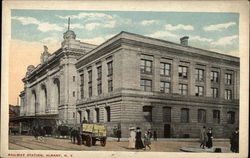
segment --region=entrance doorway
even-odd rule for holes
[[[170,133],[171,135],[170,128],[170,124],[164,124],[164,138],[170,138]]]

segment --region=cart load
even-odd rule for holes
[[[104,146],[106,145],[106,135],[107,135],[105,126],[96,124],[82,124],[82,138],[84,143],[85,141],[87,146],[95,145],[96,143],[96,141],[100,141],[101,145]]]

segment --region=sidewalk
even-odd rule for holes
[[[190,142],[198,142],[201,140],[198,138],[158,138],[157,141],[175,141]],[[212,140],[215,142],[229,142],[229,138],[216,138]],[[107,140],[110,141],[116,141],[119,139],[115,137],[107,137]],[[120,138],[120,141],[128,141],[129,138]],[[152,141],[154,141],[152,137],[151,140]]]

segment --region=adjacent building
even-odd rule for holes
[[[21,113],[22,119],[26,125],[25,124],[23,128],[27,126],[31,127],[40,124],[43,126],[47,125],[52,126],[56,126],[56,124],[71,124],[71,125],[75,123],[75,116],[77,85],[76,83],[77,73],[75,66],[77,59],[78,58],[94,48],[96,46],[90,44],[84,43],[76,40],[76,36],[74,32],[68,29],[63,36],[64,40],[61,44],[61,48],[59,48],[55,53],[49,54],[47,46],[44,46],[44,51],[41,55],[40,64],[36,66],[36,67],[32,65],[28,66],[26,75],[23,79],[24,87],[24,91],[20,92],[21,104]]]
[[[109,136],[111,135],[114,127],[120,126],[122,131],[122,137],[128,137],[129,133],[129,127],[133,126],[137,126],[141,127],[143,131],[150,129],[157,132],[158,137],[174,138],[193,137],[199,137],[200,129],[204,126],[213,128],[216,137],[229,137],[234,128],[239,126],[239,91],[240,67],[239,58],[188,46],[188,37],[186,36],[180,39],[181,43],[179,44],[125,32],[120,33],[98,46],[88,44],[75,40],[75,35],[73,31],[68,30],[64,35],[64,41],[61,48],[52,54],[48,53],[46,47],[41,59],[41,64],[36,67],[32,66],[28,67],[28,71],[26,77],[22,80],[25,84],[25,89],[21,94],[22,102],[21,115],[26,116],[43,116],[54,114],[59,122],[70,125],[76,125],[81,123],[84,119],[90,122],[104,124],[107,128]]]

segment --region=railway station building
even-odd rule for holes
[[[122,137],[129,137],[129,127],[141,127],[143,132],[148,129],[157,132],[158,137],[173,138],[198,138],[200,129],[204,126],[213,128],[213,132],[216,138],[228,138],[235,127],[239,127],[239,93],[240,65],[239,58],[189,46],[187,36],[180,39],[180,44],[170,42],[130,33],[126,32],[122,32],[111,38],[98,46],[81,42],[75,39],[76,35],[73,31],[68,30],[64,35],[64,40],[62,43],[62,47],[52,54],[48,53],[46,47],[41,57],[41,64],[36,67],[32,66],[28,67],[27,75],[23,80],[25,87],[24,91],[20,95],[22,101],[21,108],[21,115],[38,117],[52,115],[58,120],[59,124],[78,125],[84,120],[106,126],[108,135],[112,135],[114,126],[121,126]]]

